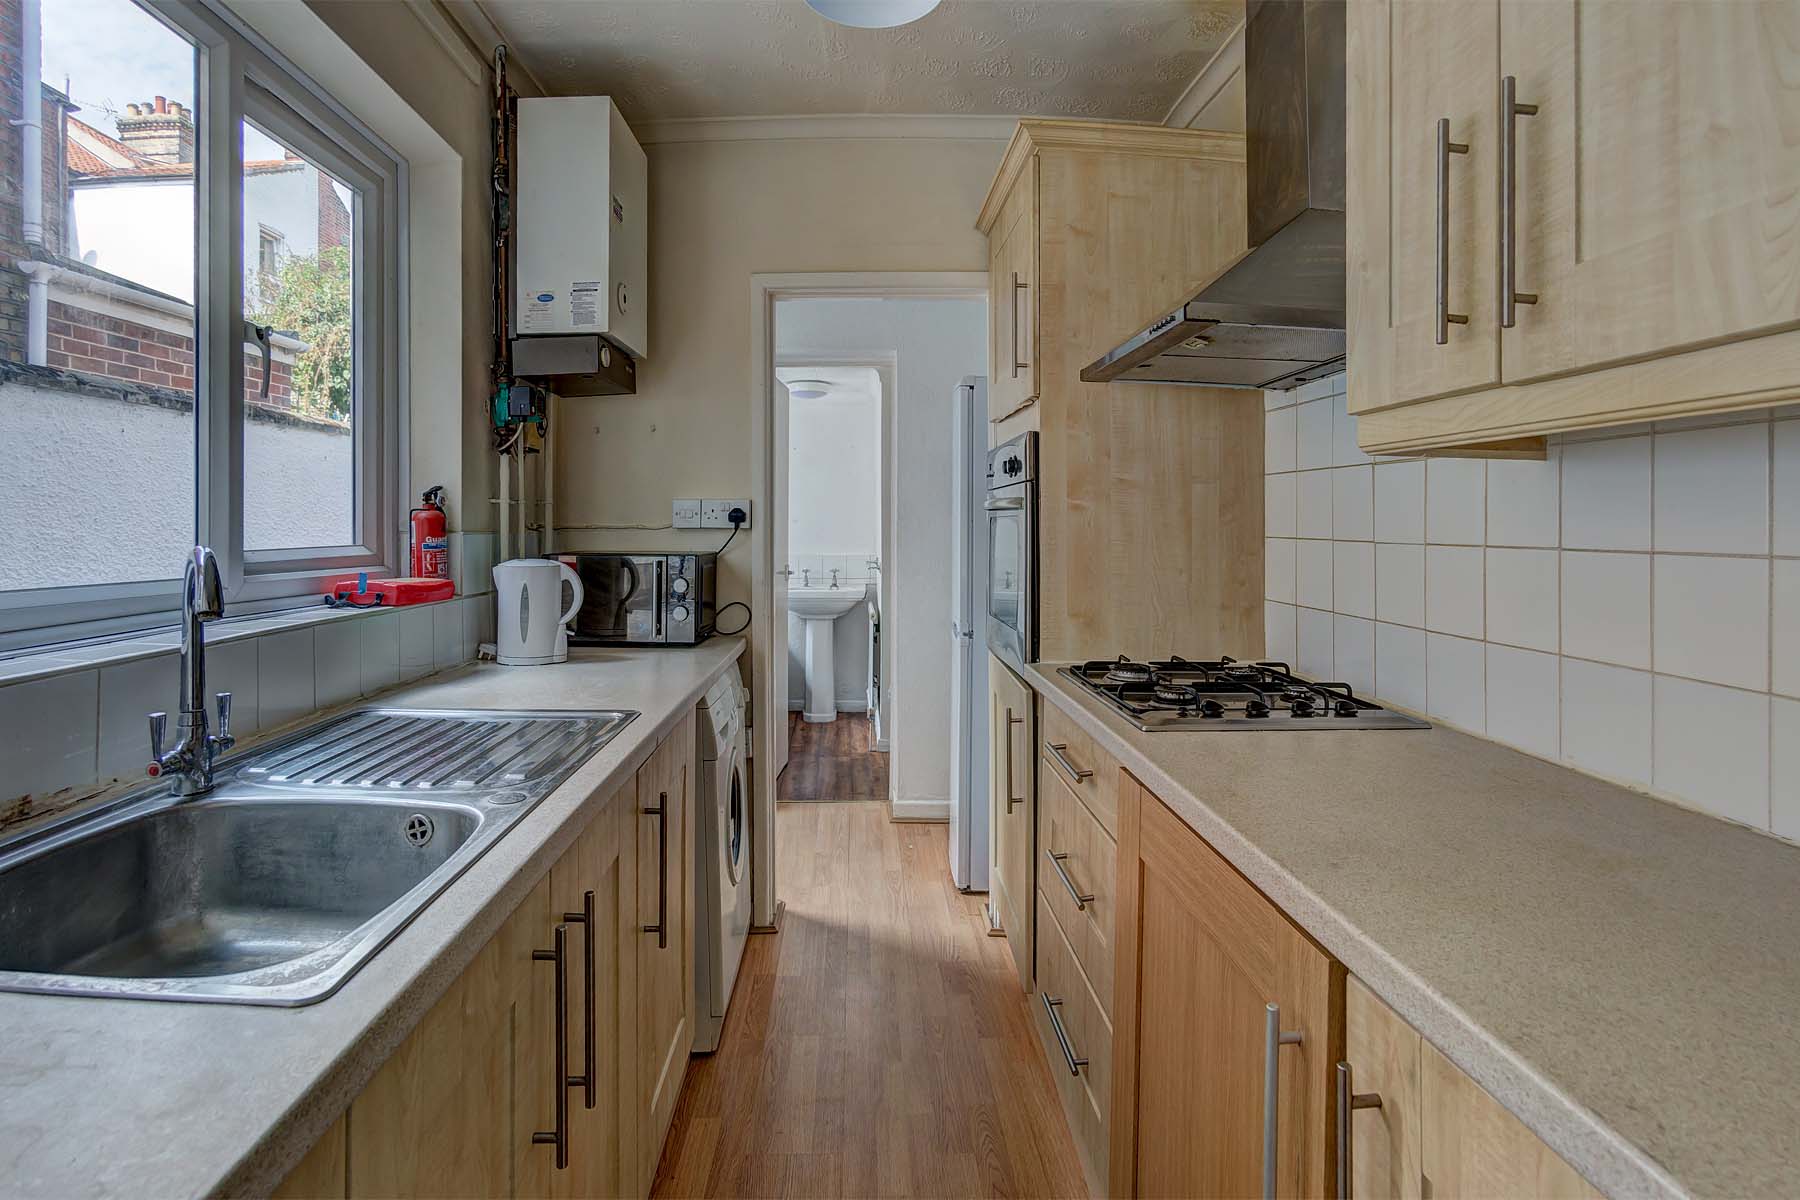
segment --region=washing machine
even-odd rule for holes
[[[697,775],[696,863],[700,864],[696,934],[695,1006],[696,1018],[695,1052],[709,1053],[717,1049],[751,923],[751,833],[742,694],[735,670],[729,671],[711,688],[700,704],[697,724]]]

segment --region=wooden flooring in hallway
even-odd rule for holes
[[[831,723],[806,723],[799,712],[789,713],[789,761],[778,782],[778,802],[820,802],[888,799],[888,754],[874,749],[872,722],[863,713],[844,713]]]
[[[778,809],[778,886],[787,908],[780,933],[750,938],[718,1053],[691,1064],[653,1190],[660,1197],[1085,1197],[1082,1172],[1004,942],[986,936],[981,897],[960,894],[951,883],[946,860],[946,825],[890,822],[883,802],[781,805]]]

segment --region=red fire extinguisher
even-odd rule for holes
[[[409,515],[411,531],[411,575],[415,577],[448,579],[450,575],[447,551],[447,519],[443,508],[444,490],[443,486],[433,486],[423,493],[421,506],[411,510]]]

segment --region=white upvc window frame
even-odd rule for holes
[[[217,553],[233,615],[316,603],[330,576],[365,571],[373,577],[402,573],[405,480],[404,421],[407,392],[405,361],[407,164],[402,157],[231,13],[222,0],[135,0],[140,6],[196,47],[195,535]],[[280,550],[247,550],[244,544],[245,333],[242,122],[247,119],[353,190],[353,311],[358,315],[353,359],[354,541],[344,545]],[[0,653],[79,639],[134,632],[173,622],[179,612],[179,576],[164,580],[84,585],[0,592]]]

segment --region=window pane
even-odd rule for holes
[[[354,402],[354,191],[248,120],[242,126],[244,170],[243,191],[244,310],[248,320],[271,329],[272,368],[265,381],[261,350],[253,342],[245,345],[245,550],[295,549],[356,544]]]
[[[0,323],[0,445],[8,446],[8,467],[0,473],[0,524],[8,549],[0,559],[0,591],[176,578],[194,538],[195,454],[194,380],[196,51],[190,42],[128,0],[54,0],[41,7],[42,103],[42,171],[29,175],[19,154],[20,132],[4,129],[4,201],[0,210],[0,303],[25,319]],[[17,71],[3,102],[6,118],[16,117]],[[16,39],[19,24],[0,25]],[[28,273],[44,282],[29,288]]]

